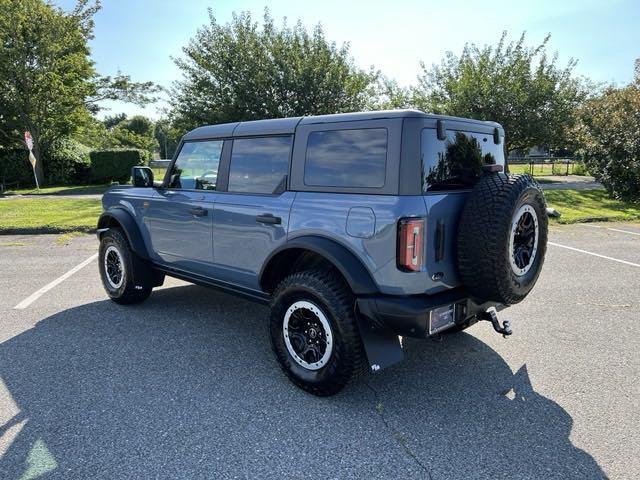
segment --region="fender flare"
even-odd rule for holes
[[[133,252],[141,258],[145,260],[149,259],[148,252],[136,221],[131,214],[124,209],[116,207],[102,213],[99,218],[97,227],[99,238],[103,230],[112,227],[114,223],[123,230],[125,234]]]
[[[285,243],[272,252],[265,260],[259,274],[259,283],[262,289],[265,275],[274,259],[280,254],[290,249],[302,249],[311,251],[323,257],[328,261],[340,272],[356,295],[370,295],[380,292],[370,273],[359,258],[347,248],[333,240],[318,236],[300,236]]]

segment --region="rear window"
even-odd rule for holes
[[[423,192],[462,189],[472,188],[482,172],[482,166],[486,164],[504,164],[503,144],[494,144],[493,134],[456,131],[447,131],[447,139],[438,141],[436,129],[423,129],[421,135],[422,180]]]
[[[270,194],[275,192],[278,187],[285,179],[288,173],[290,153],[292,142],[292,137],[278,137],[239,139],[233,140],[233,144],[230,165],[228,191],[233,192],[240,192]]]
[[[357,129],[313,132],[309,135],[307,145],[304,178],[304,184],[311,186],[366,188],[384,187],[387,155],[387,128],[374,128],[372,129]]]

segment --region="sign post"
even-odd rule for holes
[[[33,139],[29,131],[25,131],[24,136],[24,140],[26,145],[29,150],[29,160],[31,164],[34,173],[34,177],[37,189],[39,191],[39,186],[35,168],[36,166],[37,160],[33,152]]]

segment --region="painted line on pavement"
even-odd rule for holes
[[[44,294],[64,281],[86,266],[98,257],[98,254],[96,253],[64,274],[40,289],[16,305],[13,309],[25,309]]]
[[[614,228],[606,227],[609,230],[624,233],[633,235],[640,236],[640,234],[639,232],[635,232],[624,230]]]
[[[576,248],[564,245],[559,244],[554,242],[548,242],[549,245],[551,245],[562,248],[590,255],[601,258],[620,263],[635,267],[639,267],[640,269],[640,264],[635,263],[599,254]]]
[[[640,232],[636,232],[625,230],[597,225],[582,224],[582,226],[593,228],[606,229],[612,231],[629,234],[633,235],[640,236]]]

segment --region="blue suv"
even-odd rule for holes
[[[103,197],[104,212],[98,222],[100,276],[110,298],[123,305],[144,301],[167,275],[270,304],[269,332],[273,349],[282,369],[296,385],[316,395],[337,394],[358,372],[377,371],[403,359],[401,337],[426,337],[463,330],[479,320],[490,320],[497,331],[505,335],[512,333],[507,322],[499,323],[495,312],[524,299],[539,277],[546,250],[547,222],[544,195],[531,176],[505,174],[504,131],[498,123],[426,114],[412,109],[252,121],[201,127],[185,134],[162,180],[156,182],[149,167],[133,167],[133,185],[113,187]]]

